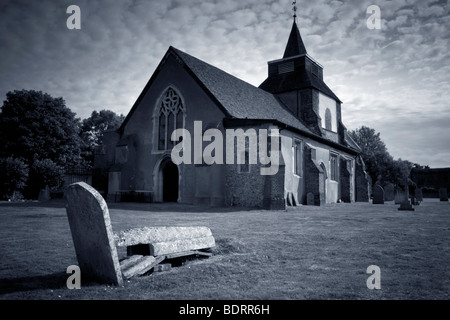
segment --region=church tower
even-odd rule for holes
[[[323,67],[308,54],[300,34],[295,18],[292,27],[282,59],[268,61],[268,78],[258,87],[275,95],[284,106],[287,109],[297,118],[301,121],[313,132],[328,139],[341,144],[343,140],[343,134],[338,133],[343,130],[341,122],[341,101],[323,81]]]

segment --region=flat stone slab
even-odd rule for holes
[[[121,263],[121,268],[123,276],[126,279],[139,275],[141,275],[153,268],[157,264],[156,260],[154,256],[146,256],[136,255],[130,257],[122,262]]]
[[[150,254],[153,256],[158,256],[171,254],[173,253],[210,248],[215,246],[215,240],[213,236],[209,236],[207,237],[195,238],[169,241],[152,243],[149,244],[150,250]]]
[[[160,243],[180,240],[212,237],[212,233],[209,227],[144,227],[142,228],[135,228],[127,230],[114,234],[114,239],[117,246],[131,246],[141,244]]]

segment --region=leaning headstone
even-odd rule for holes
[[[393,201],[395,197],[394,190],[394,185],[392,183],[388,183],[383,187],[384,191],[384,201]]]
[[[306,197],[307,199],[306,198],[307,205],[315,205],[314,196],[314,194],[310,192],[308,193],[307,193]]]
[[[382,187],[378,184],[376,184],[373,189],[373,204],[384,204],[384,191]]]
[[[447,188],[441,188],[440,187],[439,192],[440,201],[448,201],[448,199]]]
[[[65,195],[67,203],[66,208],[68,218],[78,262],[82,274],[93,280],[97,280],[104,283],[110,283],[118,285],[123,285],[123,281],[121,269],[114,240],[110,217],[107,205],[104,199],[95,189],[88,185],[80,182],[69,186],[66,191]]]

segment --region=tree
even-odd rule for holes
[[[57,187],[61,179],[61,175],[64,170],[80,163],[81,141],[79,135],[80,121],[70,109],[66,107],[65,102],[62,98],[54,98],[48,94],[40,91],[28,90],[17,90],[7,93],[0,115],[0,142],[2,146],[0,150],[0,158],[10,157],[19,159],[30,168],[30,172],[26,187],[23,194],[30,198],[36,198],[39,193],[39,189],[46,186]]]
[[[85,158],[89,165],[93,166],[93,159],[95,148],[101,144],[102,138],[104,133],[108,130],[114,130],[119,128],[122,123],[124,119],[124,115],[118,115],[114,112],[110,110],[101,110],[100,112],[94,111],[92,112],[90,117],[83,120],[82,122],[80,134],[82,140],[84,144],[83,149],[83,157]]]
[[[388,152],[384,143],[380,137],[380,133],[376,133],[374,129],[364,126],[349,133],[353,139],[359,145],[362,150],[362,157],[366,165],[366,169],[374,184],[377,180],[385,180],[386,176],[386,170],[392,166],[393,159]]]
[[[63,168],[59,166],[50,159],[46,159],[42,160],[36,160],[33,164],[30,171],[30,176],[29,183],[33,188],[33,190],[40,190],[48,186],[50,189],[57,188],[61,187],[64,181],[64,172]]]
[[[6,157],[11,156],[24,159],[25,163],[31,166],[35,160],[49,159],[59,166],[65,168],[74,165],[80,161],[80,150],[81,142],[78,134],[80,121],[70,109],[66,107],[65,102],[62,98],[53,98],[49,94],[32,90],[17,90],[8,93],[0,114],[0,142],[2,146],[0,156]]]
[[[8,199],[13,198],[15,194],[21,194],[21,192],[25,187],[28,179],[29,171],[28,166],[22,160],[11,157],[6,158],[1,158],[0,161],[0,198],[4,199]]]
[[[366,165],[366,170],[372,179],[373,183],[379,181],[382,185],[386,183],[392,183],[398,185],[403,185],[408,177],[413,164],[406,160],[399,159],[395,160],[388,152],[385,144],[380,137],[380,133],[376,133],[374,129],[364,126],[350,132],[351,137],[358,143],[362,150],[362,157]]]

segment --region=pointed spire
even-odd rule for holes
[[[307,53],[306,49],[304,45],[298,28],[296,24],[295,19],[291,30],[286,48],[282,59],[286,58]]]

